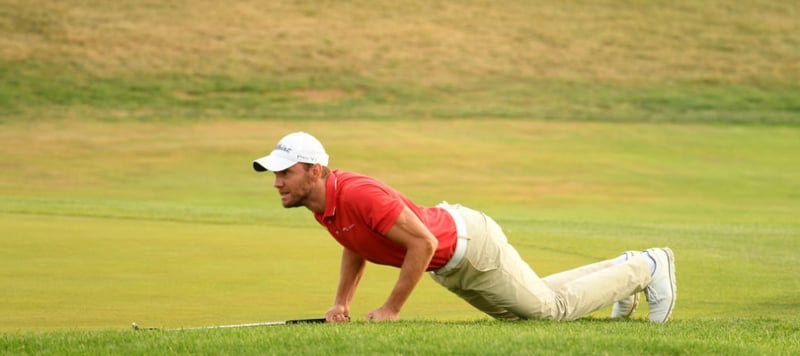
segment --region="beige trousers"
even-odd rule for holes
[[[651,278],[648,264],[644,256],[637,256],[623,263],[614,265],[611,259],[540,278],[509,243],[501,228],[494,220],[482,213],[459,205],[449,206],[459,213],[466,222],[468,243],[464,258],[454,269],[441,274],[430,273],[433,279],[478,309],[497,319],[529,319],[574,320],[643,290],[650,282]]]

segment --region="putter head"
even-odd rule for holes
[[[139,327],[137,323],[135,322],[133,322],[132,325],[132,327],[134,331],[138,331],[139,329]]]

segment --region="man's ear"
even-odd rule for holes
[[[312,166],[312,172],[315,178],[322,178],[324,170],[321,164],[320,164],[317,163]]]

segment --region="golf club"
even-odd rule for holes
[[[167,331],[190,330],[215,329],[239,328],[268,326],[272,326],[294,324],[307,324],[324,323],[326,322],[325,318],[313,318],[309,319],[299,319],[280,321],[262,322],[238,324],[206,326],[183,328],[165,329],[149,327],[145,328],[140,327],[136,322],[131,323],[134,331],[147,330],[163,330]]]

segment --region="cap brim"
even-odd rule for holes
[[[297,163],[297,162],[274,156],[275,155],[268,155],[253,161],[253,167],[255,171],[260,172],[269,171],[278,172],[287,169],[293,165]]]

